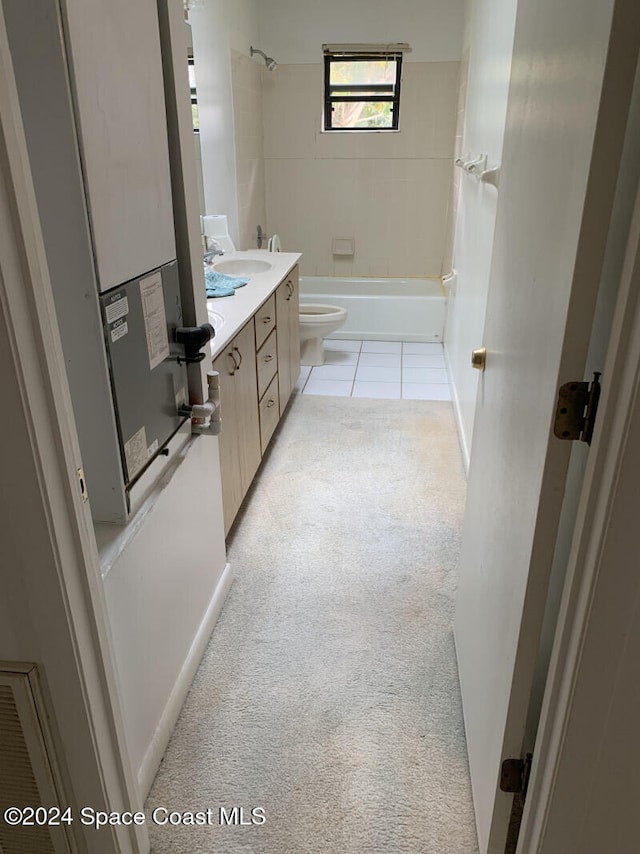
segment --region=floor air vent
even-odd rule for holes
[[[39,826],[35,817],[33,826],[10,826],[4,819],[4,812],[10,807],[38,809],[60,806],[47,737],[40,721],[46,721],[36,680],[35,666],[10,665],[11,669],[0,669],[0,854],[67,854],[71,851],[64,826],[58,827]]]

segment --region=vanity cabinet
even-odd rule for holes
[[[300,374],[299,301],[299,294],[298,267],[295,266],[278,288],[275,295],[276,299],[276,313],[278,333],[278,380],[279,410],[282,415]]]
[[[257,310],[248,322],[213,361],[213,370],[219,372],[222,425],[219,442],[225,533],[229,531],[272,437],[298,377],[300,365],[298,306],[298,269],[296,266]]]
[[[257,377],[258,399],[261,399],[269,385],[278,371],[279,365],[277,350],[277,342],[278,338],[275,328],[259,350],[256,357],[257,369]]]
[[[278,383],[277,376],[275,376],[265,392],[259,403],[261,434],[261,444],[262,452],[264,453],[279,421],[278,390]]]
[[[255,340],[256,350],[259,350],[265,340],[276,327],[276,318],[275,295],[272,295],[258,310],[254,316],[255,330]]]
[[[222,430],[219,437],[219,446],[225,530],[225,535],[229,530],[260,463],[262,455],[259,412],[257,404],[257,376],[254,322],[252,318],[213,362],[213,370],[219,373],[222,410]]]
[[[256,353],[258,406],[260,421],[261,451],[265,452],[279,419],[278,390],[278,374],[279,366],[277,352],[278,331],[274,328]],[[254,319],[256,334],[256,342],[263,333],[263,327],[266,317],[273,317],[275,327],[275,299],[272,295],[269,301],[268,315],[262,310],[256,314]]]

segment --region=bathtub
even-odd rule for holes
[[[345,325],[330,338],[349,339],[428,342],[441,342],[443,337],[446,306],[446,293],[439,278],[349,278],[300,276],[300,303],[325,303],[345,308],[348,313]]]

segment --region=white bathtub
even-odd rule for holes
[[[348,313],[347,320],[342,329],[333,334],[330,338],[373,340],[432,342],[442,342],[444,328],[446,305],[446,293],[439,278],[349,278],[300,276],[300,303],[325,303],[345,308]]]

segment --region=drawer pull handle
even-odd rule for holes
[[[237,365],[237,369],[239,369],[242,363],[242,355],[238,348],[234,346],[233,350],[238,353],[239,359],[239,361]]]
[[[264,357],[264,362],[266,363],[270,362],[274,358],[273,354],[269,354]]]
[[[271,322],[272,320],[271,316],[265,316],[262,322],[266,324]]]
[[[275,405],[275,401],[272,397],[271,399],[269,399],[266,405],[266,408],[269,408]]]
[[[229,351],[228,355],[231,359],[233,363],[233,370],[230,370],[230,375],[232,376],[235,374],[239,367],[238,363],[236,361],[233,351]]]
[[[287,280],[286,284],[289,292],[289,296],[285,299],[288,301],[293,297],[294,292],[294,288],[292,282],[289,280]]]

